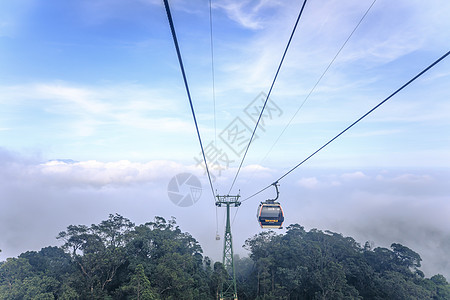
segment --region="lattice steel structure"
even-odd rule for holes
[[[219,207],[226,206],[227,210],[227,216],[224,240],[223,259],[223,263],[224,267],[228,274],[228,277],[225,281],[222,287],[222,290],[220,294],[220,300],[238,300],[237,292],[235,272],[233,252],[232,237],[231,231],[230,214],[230,207],[236,207],[240,206],[241,202],[239,201],[240,195],[234,196],[227,195],[221,196],[217,195],[217,200],[215,204]]]

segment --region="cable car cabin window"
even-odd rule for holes
[[[263,207],[264,217],[271,218],[278,218],[280,215],[281,211],[280,207]]]
[[[282,224],[284,220],[284,216],[283,211],[279,203],[275,202],[276,203],[261,203],[258,209],[258,213],[257,218],[259,223],[262,228],[282,228]]]

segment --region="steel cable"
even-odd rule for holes
[[[437,64],[447,57],[450,53],[449,51],[446,53],[431,64],[399,88],[390,95],[375,106],[347,127],[334,137],[303,160],[284,174],[275,181],[276,182],[281,180],[292,172],[312,157],[331,143],[351,128],[382,105],[402,90],[421,76],[432,68]],[[257,192],[243,200],[240,202],[243,202],[257,195],[270,187],[273,183]]]
[[[252,142],[265,108],[277,78],[285,57],[288,50],[293,37],[307,1],[308,0],[304,0],[303,4],[300,11],[293,29],[282,57],[271,85],[260,114],[257,121],[254,129],[239,166],[228,193],[229,195],[233,187],[240,172],[242,166],[245,159],[250,146]]]
[[[183,77],[184,83],[188,98],[193,118],[195,125],[196,130],[202,153],[203,158],[212,194],[215,202],[215,197],[214,190],[209,170],[201,137],[193,105],[185,71],[178,42],[171,14],[169,5],[168,0],[163,0],[165,7],[170,27],[178,59],[181,71]]]

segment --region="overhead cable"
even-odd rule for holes
[[[323,72],[316,82],[303,101],[299,107],[291,118],[287,124],[283,129],[275,141],[272,145],[267,153],[261,161],[264,161],[273,149],[292,122],[311,95],[315,90],[318,85],[330,68],[350,39],[358,28],[377,0],[374,0],[361,18],[358,23],[335,55]]]
[[[212,194],[215,200],[214,190],[206,158],[197,121],[189,88],[180,51],[174,26],[171,14],[169,5],[168,0],[163,0],[165,7],[170,27],[178,59],[185,86],[191,110],[197,134],[200,145],[203,158]]]
[[[215,75],[214,56],[214,52],[213,33],[213,29],[212,8],[212,0],[209,0],[209,10],[210,32],[210,43],[211,63],[212,85],[213,110],[214,114],[214,132],[215,136],[214,137],[215,145],[217,148],[217,136],[216,115],[216,105],[215,84]]]
[[[293,29],[288,42],[285,49],[277,70],[276,72],[270,88],[267,94],[264,104],[262,108],[254,129],[239,166],[236,174],[231,185],[230,189],[228,193],[230,193],[235,183],[240,171],[247,154],[247,153],[252,142],[265,108],[271,93],[282,65],[285,57],[288,50],[293,37],[307,1],[308,0],[304,0],[303,4],[300,11]]]
[[[216,111],[215,90],[215,77],[214,58],[214,54],[213,33],[213,29],[212,8],[212,0],[209,0],[209,10],[210,32],[210,42],[211,64],[212,87],[212,89],[213,109],[214,117],[214,144],[216,148],[217,146],[217,136],[216,115]],[[215,206],[216,228],[216,238],[217,240],[218,232],[218,208],[219,207]]]
[[[450,54],[450,51],[446,53],[427,67],[403,85],[390,95],[355,121],[326,143],[310,155],[288,171],[276,180],[275,183],[281,180],[292,172],[312,157],[331,143],[351,128],[363,119],[382,105],[402,90],[417,79],[436,65],[444,59]],[[253,197],[267,189],[274,184],[273,183],[252,195],[241,201],[241,203]]]

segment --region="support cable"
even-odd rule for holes
[[[377,0],[373,0],[372,4],[368,8],[350,34],[340,48],[311,89],[297,110],[283,129],[277,138],[272,145],[269,150],[261,161],[262,163],[266,159],[280,139],[297,115],[306,102],[312,94],[330,68],[344,48],[353,35],[356,31],[371,9],[374,5]],[[251,198],[268,189],[271,185],[267,186],[267,187],[243,200],[244,201]],[[238,212],[239,208],[238,208],[233,218],[233,224],[235,219]]]
[[[196,118],[194,109],[187,80],[182,59],[181,54],[178,43],[172,18],[169,5],[168,0],[163,0],[165,7],[170,27],[178,59],[180,67],[184,82],[185,87],[190,105],[191,110],[196,129],[197,134],[201,149],[203,158],[205,165],[213,198],[215,202],[214,190],[207,162],[204,149],[202,142],[198,125]]]
[[[228,194],[230,194],[231,191],[235,183],[247,154],[247,153],[252,142],[265,108],[273,88],[282,65],[285,57],[288,50],[293,37],[307,1],[308,0],[304,0],[303,4],[300,11],[293,29],[286,47],[285,49],[277,70],[268,93],[260,114],[257,121],[246,149],[236,174],[234,178]]]
[[[321,75],[314,85],[301,104],[297,110],[283,129],[280,134],[272,145],[267,153],[261,161],[264,161],[271,152],[280,139],[297,115],[306,102],[315,90],[316,88],[337,58],[350,39],[358,28],[377,0],[373,0],[372,4],[369,7],[361,18],[360,20],[348,37],[330,62]]]
[[[447,57],[450,53],[449,51],[435,61],[399,88],[389,96],[382,101],[358,119],[351,124],[330,140],[314,152],[283,175],[274,182],[277,182],[281,180],[292,172],[301,165],[312,157],[331,143],[339,137],[344,133],[355,125],[390,99],[410,84],[432,68],[437,64]],[[273,183],[252,195],[241,201],[242,202],[246,201],[262,192],[272,186],[275,183]]]
[[[217,135],[216,114],[216,110],[215,87],[215,78],[214,57],[214,53],[213,34],[213,30],[212,7],[212,0],[209,0],[209,8],[210,42],[211,64],[212,87],[213,108],[214,116],[214,144],[217,149]],[[215,206],[216,228],[216,241],[219,237],[218,228],[219,230],[218,221],[218,208],[219,207]]]
[[[209,4],[210,24],[210,42],[211,62],[212,86],[213,107],[214,115],[214,136],[215,146],[217,146],[217,135],[216,116],[216,105],[215,84],[215,74],[214,57],[214,53],[213,34],[213,30],[212,9],[212,0],[209,0]]]

